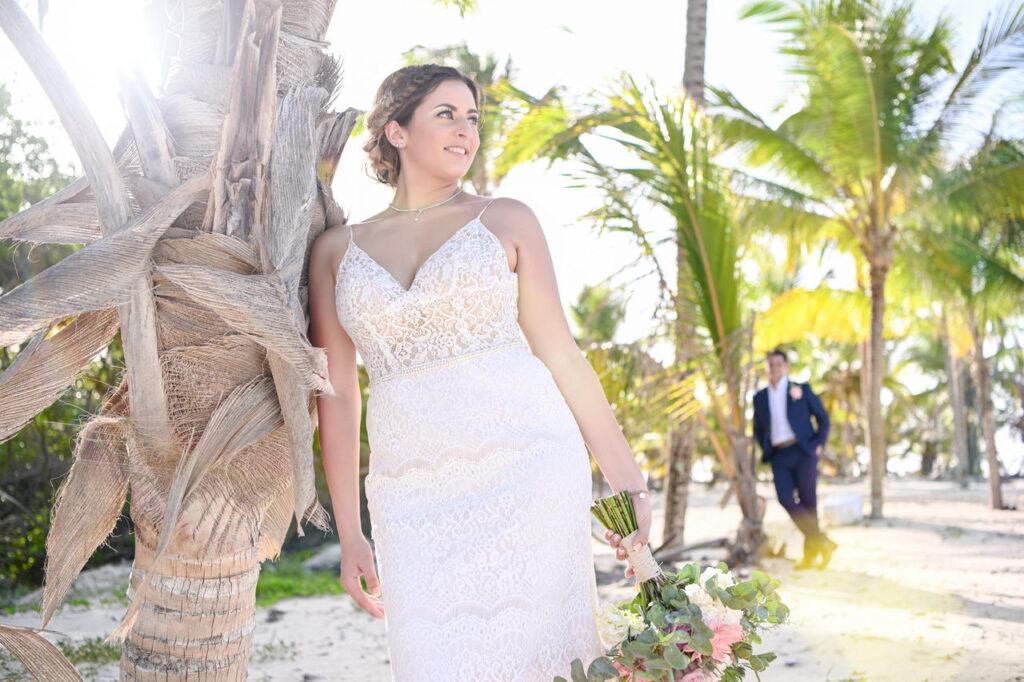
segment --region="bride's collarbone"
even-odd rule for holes
[[[419,256],[408,260],[418,262],[447,242],[452,236],[474,220],[476,213],[462,217],[456,216],[443,219],[437,218],[428,223],[425,218],[418,222],[411,220],[397,220],[367,221],[353,224],[351,237],[363,251],[371,255],[378,261],[391,263],[400,262],[412,252],[416,252]]]

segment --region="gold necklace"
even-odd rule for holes
[[[399,208],[390,203],[389,202],[389,207],[397,211],[404,212],[411,212],[413,211],[418,212],[413,221],[417,223],[423,211],[441,205],[450,201],[463,191],[460,186],[451,196],[442,201],[432,205],[417,209],[415,208]]]

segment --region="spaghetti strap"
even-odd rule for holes
[[[354,226],[353,224],[349,224],[349,233],[350,235],[348,247],[349,248],[352,248],[351,247],[354,242]]]
[[[476,218],[476,220],[480,220],[484,212],[498,197],[493,197],[483,208],[480,212]]]

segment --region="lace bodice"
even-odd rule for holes
[[[372,384],[412,370],[429,368],[433,363],[492,347],[525,343],[517,322],[518,274],[509,270],[504,249],[496,235],[480,221],[492,198],[478,215],[457,231],[429,256],[417,272],[409,289],[404,289],[394,276],[359,247],[352,237],[338,267],[335,296],[339,320],[351,337],[366,367]]]

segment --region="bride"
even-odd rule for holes
[[[471,195],[458,184],[470,169],[480,144],[480,96],[476,83],[453,68],[431,64],[402,67],[382,81],[366,121],[370,139],[365,145],[375,179],[395,189],[389,206],[361,223],[331,225],[314,243],[308,268],[312,343],[325,348],[334,396],[317,396],[317,408],[323,461],[342,547],[341,584],[360,607],[385,622],[393,679],[402,682],[550,682],[555,675],[567,675],[574,657],[587,664],[604,653],[594,620],[598,603],[591,545],[591,471],[588,448],[613,491],[632,490],[639,521],[638,547],[648,542],[651,512],[645,481],[594,372],[575,342],[562,309],[549,249],[535,213],[520,200]],[[361,532],[359,470],[361,400],[356,361],[357,350],[369,376],[366,422],[370,451],[365,487],[373,547]],[[627,557],[618,535],[604,534],[621,561]]]

